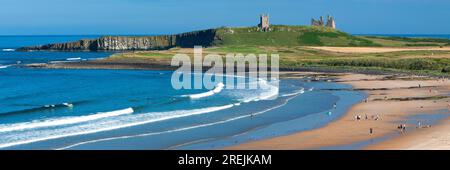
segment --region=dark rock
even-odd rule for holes
[[[65,43],[60,43],[50,44],[39,46],[24,47],[16,50],[21,51],[46,50],[55,51],[118,51],[141,50],[162,50],[171,48],[176,47],[181,47],[190,48],[196,45],[206,47],[214,45],[216,40],[218,40],[221,38],[216,37],[216,30],[214,29],[205,30],[172,35],[148,36],[107,36],[101,37],[97,39],[86,39],[78,41]]]

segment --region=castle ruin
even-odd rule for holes
[[[333,17],[329,15],[327,18],[327,22],[325,24],[323,17],[321,16],[319,20],[317,20],[313,18],[311,21],[311,26],[316,26],[327,27],[331,28],[336,29],[336,23]]]
[[[263,32],[269,32],[270,30],[269,15],[265,14],[264,15],[260,15],[260,23],[258,25],[258,29]]]

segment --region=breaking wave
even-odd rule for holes
[[[274,81],[269,82],[263,79],[259,79],[253,83],[258,83],[260,88],[265,90],[261,91],[250,92],[252,93],[238,100],[244,103],[253,102],[251,101],[269,100],[276,99],[277,96],[278,98],[279,92],[279,87],[271,83],[278,83]]]
[[[0,132],[18,131],[21,130],[39,128],[54,126],[68,125],[73,124],[90,121],[98,119],[123,115],[130,114],[131,114],[135,111],[131,108],[126,108],[128,109],[119,110],[108,112],[100,113],[84,116],[72,117],[68,117],[55,119],[51,119],[31,122],[23,123],[10,124],[4,125],[0,125]]]
[[[225,85],[222,83],[218,83],[214,89],[207,92],[197,94],[185,95],[181,96],[184,97],[188,97],[192,99],[198,99],[211,96],[215,94],[219,93],[223,90]]]
[[[255,116],[260,115],[278,108],[285,106],[290,100],[294,98],[295,97],[289,97],[291,98],[287,98],[284,102],[279,105],[274,106],[251,114],[243,115],[235,117],[232,117],[224,120],[208,123],[191,126],[170,130],[157,132],[153,132],[135,135],[122,136],[116,137],[106,138],[87,141],[82,142],[70,145],[60,148],[56,149],[59,150],[63,150],[86,144],[94,143],[99,142],[115,140],[120,139],[124,139],[138,137],[143,137],[157,135],[161,134],[178,132],[183,131],[194,129],[211,126],[219,124],[223,124],[229,122],[238,120]]]
[[[9,52],[14,52],[16,50],[14,49],[3,49],[0,51]]]
[[[228,105],[204,108],[200,109],[186,110],[181,110],[162,112],[154,112],[132,115],[124,115],[131,111],[130,109],[122,110],[124,112],[116,112],[114,117],[108,116],[98,117],[95,119],[83,121],[87,123],[84,124],[70,126],[70,124],[63,124],[63,122],[56,123],[37,126],[35,123],[33,126],[21,124],[21,125],[14,124],[9,127],[10,129],[3,130],[0,134],[0,148],[8,147],[36,142],[73,136],[88,134],[112,130],[141,125],[150,123],[195,115],[198,115],[218,111],[230,108],[234,106],[233,104]],[[6,130],[13,130],[18,129],[22,128],[22,133],[17,134],[9,133]],[[66,126],[69,125],[68,127],[52,128],[56,126]],[[42,128],[37,131],[36,128]],[[27,129],[23,129],[26,126]],[[123,115],[117,114],[122,113]]]
[[[0,148],[8,147],[42,141],[67,137],[101,132],[136,126],[151,123],[185,117],[204,114],[214,112],[231,108],[247,102],[263,100],[269,100],[278,97],[279,93],[279,87],[272,83],[278,83],[273,81],[268,81],[261,79],[256,79],[250,83],[259,83],[261,89],[251,90],[244,90],[249,92],[244,94],[242,90],[229,90],[241,95],[236,98],[237,101],[232,104],[187,110],[180,110],[157,112],[152,112],[133,114],[135,110],[131,108],[109,112],[100,113],[89,115],[73,117],[65,117],[54,119],[41,120],[30,122],[0,125]],[[284,104],[274,107],[249,115],[244,115],[216,122],[162,132],[156,133],[163,133],[179,131],[208,126],[232,121],[264,113],[282,106]],[[183,96],[193,99],[197,99],[214,95],[222,92],[226,86],[222,83],[218,83],[214,89],[204,93],[187,95]],[[291,96],[305,92],[304,89],[293,94],[285,94],[285,96]],[[38,109],[44,109],[48,107],[56,107],[52,105],[48,105]],[[228,94],[228,90],[225,92]]]
[[[302,94],[305,92],[303,87],[302,89],[301,87],[301,89],[292,93],[284,94],[280,96],[282,97],[286,97],[293,96],[297,95]]]
[[[13,65],[0,65],[0,69],[4,69],[9,67]]]

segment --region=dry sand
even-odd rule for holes
[[[426,97],[439,96],[447,96],[450,92],[450,80],[443,80],[429,79],[418,77],[407,77],[403,78],[387,79],[386,76],[377,75],[343,74],[338,80],[343,83],[351,84],[356,89],[364,89],[369,95],[368,102],[362,102],[354,106],[341,118],[321,128],[285,136],[277,137],[270,139],[250,142],[227,148],[226,149],[313,149],[324,147],[346,145],[361,141],[367,141],[385,136],[389,134],[395,134],[396,138],[373,145],[369,145],[368,149],[450,149],[449,144],[450,136],[450,120],[445,120],[440,126],[415,130],[413,132],[409,130],[405,133],[401,133],[397,128],[400,123],[405,121],[409,116],[426,113],[431,114],[435,113],[439,110],[448,109],[448,102],[450,98],[434,99],[426,99]],[[363,119],[359,121],[355,120],[355,115],[361,115]],[[407,124],[408,129],[416,129],[414,124]],[[371,119],[373,115],[377,115],[381,118],[377,120]],[[370,127],[374,130],[374,134],[369,134]],[[404,101],[399,101],[401,99],[410,98]],[[365,114],[369,119],[365,121]],[[418,87],[420,83],[421,88]]]
[[[397,47],[399,48],[393,47],[308,47],[310,48],[320,50],[335,52],[346,53],[379,53],[388,52],[409,51],[450,51],[450,47],[441,47],[443,48],[437,47],[412,47],[408,48],[404,47]]]

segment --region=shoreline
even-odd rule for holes
[[[169,62],[166,63],[142,61],[110,61],[106,59],[98,59],[100,60],[87,61],[56,63],[33,63],[21,65],[17,65],[20,67],[42,69],[95,69],[118,70],[156,70],[173,71],[179,68],[177,67],[171,66]],[[446,76],[439,76],[419,73],[415,73],[402,70],[386,70],[364,69],[357,70],[346,68],[336,68],[323,66],[323,67],[316,66],[317,67],[290,68],[279,67],[279,72],[284,74],[289,73],[297,72],[298,73],[303,73],[307,72],[314,73],[326,74],[330,75],[337,74],[343,74],[347,73],[354,74],[379,75],[401,75],[403,76],[414,75],[430,77],[448,77]],[[210,68],[207,67],[202,70],[206,71]]]
[[[240,144],[246,143],[251,141],[269,139],[274,137],[288,135],[299,132],[323,127],[343,116],[348,108],[365,98],[365,94],[359,91],[354,91],[348,90],[348,86],[336,83],[327,82],[325,77],[321,77],[317,82],[307,80],[308,75],[315,73],[304,73],[305,79],[298,81],[298,79],[287,77],[279,78],[282,80],[304,84],[309,84],[303,93],[297,93],[289,97],[285,103],[265,111],[259,112],[264,114],[254,116],[251,121],[281,117],[287,117],[292,114],[297,114],[298,116],[289,118],[284,120],[271,123],[267,123],[241,132],[233,135],[210,139],[210,140],[195,142],[190,142],[186,144],[181,144],[181,147],[175,147],[175,149],[211,149],[215,150]],[[335,103],[342,107],[335,109],[330,108]],[[307,106],[303,108],[298,108],[299,105]],[[326,94],[328,98],[322,98]],[[335,90],[327,90],[329,89],[337,89]]]
[[[406,124],[407,128],[405,133],[401,133],[397,128],[397,125],[402,124],[408,120],[410,116],[425,114],[429,115],[434,114],[438,111],[447,108],[449,98],[420,100],[407,97],[415,96],[424,97],[438,95],[447,95],[450,91],[450,85],[448,79],[441,82],[434,79],[428,80],[414,80],[419,77],[414,77],[409,80],[385,79],[379,75],[344,74],[339,77],[338,81],[344,83],[352,85],[354,89],[357,88],[363,89],[368,94],[369,102],[362,102],[351,107],[340,119],[336,120],[321,128],[263,140],[250,142],[225,148],[223,149],[239,150],[258,149],[279,149],[283,150],[292,149],[311,149],[336,148],[353,145],[359,142],[369,141],[362,149],[432,149],[430,148],[419,147],[424,140],[424,135],[420,135],[421,131],[432,132],[438,133],[433,136],[439,136],[446,135],[445,131],[439,129],[449,129],[441,122],[448,122],[450,119],[446,118],[439,123],[435,128],[433,124],[430,128],[416,128],[413,123]],[[363,116],[360,121],[354,120],[357,115]],[[445,148],[449,149],[450,145],[446,146],[439,146],[438,148]],[[421,82],[421,88],[411,88],[418,85]],[[427,87],[434,88],[430,94]],[[397,100],[393,98],[407,98],[404,100]],[[379,120],[375,120],[372,116],[379,117]],[[416,141],[407,143],[406,144],[405,140]],[[427,122],[423,122],[422,126],[425,127]],[[370,127],[374,132],[370,135]],[[367,113],[368,119],[364,119]],[[380,141],[373,143],[371,141]],[[448,109],[446,114],[448,117]]]
[[[431,132],[440,131],[439,135],[446,132],[438,129],[450,129],[439,123],[436,127],[423,129],[416,129],[414,124],[407,124],[408,133],[400,134],[397,125],[407,121],[408,116],[423,114],[432,114],[437,112],[438,108],[445,109],[448,103],[450,91],[450,85],[447,79],[439,84],[439,79],[428,76],[414,76],[400,73],[387,73],[373,72],[365,70],[353,71],[337,70],[324,68],[326,70],[314,69],[291,70],[280,68],[280,77],[298,77],[298,74],[306,74],[314,76],[329,76],[338,77],[335,82],[352,85],[354,90],[364,91],[368,94],[369,102],[367,103],[362,102],[353,106],[340,118],[331,122],[323,127],[316,129],[258,141],[254,141],[225,148],[230,149],[244,150],[249,149],[305,149],[338,148],[344,146],[350,146],[359,142],[370,141],[378,141],[369,143],[360,149],[409,149],[407,148],[428,149],[423,147],[416,147],[422,143],[430,141],[422,139],[426,134],[418,135],[423,131]],[[37,68],[62,69],[129,69],[152,70],[175,70],[176,68],[169,65],[159,63],[137,62],[113,62],[106,60],[94,60],[96,61],[63,63],[51,64],[30,64],[26,67]],[[367,121],[365,120],[356,122],[353,120],[356,115],[365,116],[366,113],[370,117],[376,115],[381,116],[382,121]],[[375,133],[368,134],[371,127]],[[435,89],[431,94],[427,89]],[[418,105],[423,105],[423,108],[417,108]],[[440,122],[450,121],[448,118]],[[436,146],[436,148],[443,148],[443,146]],[[406,108],[398,108],[403,105]],[[415,131],[410,134],[409,131]],[[416,141],[412,143],[408,141]],[[420,88],[417,86],[421,84]]]

